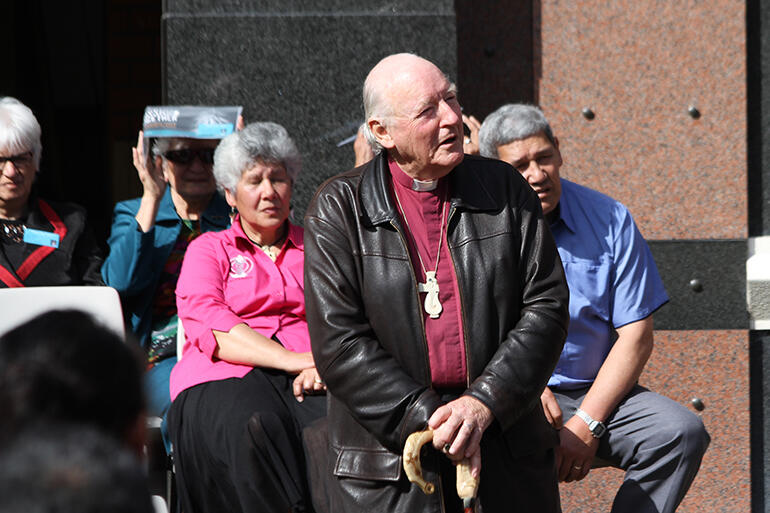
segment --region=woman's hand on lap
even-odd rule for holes
[[[293,385],[293,392],[298,402],[303,402],[305,394],[309,394],[318,393],[326,390],[326,386],[323,382],[315,367],[303,369],[295,379]]]

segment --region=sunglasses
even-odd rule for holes
[[[172,150],[168,151],[163,154],[164,158],[176,164],[190,164],[196,156],[203,164],[213,164],[214,160],[214,149],[203,148],[201,149],[186,149]]]
[[[32,152],[26,152],[24,153],[10,156],[6,157],[0,156],[0,169],[4,168],[6,162],[12,162],[15,167],[19,167],[28,163],[32,160]]]

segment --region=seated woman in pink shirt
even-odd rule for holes
[[[326,414],[325,387],[314,365],[305,315],[303,272],[303,229],[288,222],[292,186],[300,170],[300,157],[295,145],[281,125],[264,122],[254,123],[222,140],[214,155],[214,176],[229,205],[237,212],[228,230],[204,233],[188,245],[176,290],[178,313],[186,334],[182,357],[171,373],[170,388],[172,403],[169,413],[169,428],[175,454],[176,475],[182,510],[188,513],[209,512],[312,511],[307,484],[301,431],[306,425]]]

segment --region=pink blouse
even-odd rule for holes
[[[235,377],[240,378],[252,370],[252,366],[229,363],[213,356],[217,344],[212,330],[227,332],[239,323],[244,323],[268,338],[276,336],[287,349],[296,352],[310,352],[310,341],[305,314],[303,270],[304,250],[302,228],[290,224],[288,236],[275,263],[247,238],[237,216],[229,229],[219,232],[206,232],[190,243],[185,256],[176,290],[178,314],[183,326],[186,338],[182,358],[173,368],[170,379],[170,391],[172,400],[185,389],[201,383]]]

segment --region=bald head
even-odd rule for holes
[[[428,70],[446,77],[437,66],[428,60],[413,54],[407,53],[401,53],[388,56],[384,58],[372,68],[367,77],[364,84],[364,90],[371,88],[376,90],[399,82],[409,78],[410,75],[419,70]]]
[[[370,143],[378,150],[385,149],[407,174],[420,179],[443,176],[462,161],[462,119],[455,87],[435,64],[416,55],[403,53],[389,56],[381,60],[369,73],[364,83],[363,97],[366,120],[364,132]]]
[[[381,121],[394,115],[396,110],[389,92],[395,92],[394,89],[404,86],[408,87],[413,73],[420,71],[426,71],[439,74],[449,81],[437,66],[426,59],[410,53],[401,53],[386,56],[374,66],[365,79],[363,87],[363,102],[365,118],[364,134],[371,145],[377,150],[381,151],[382,147],[369,129],[369,119],[375,118]]]

